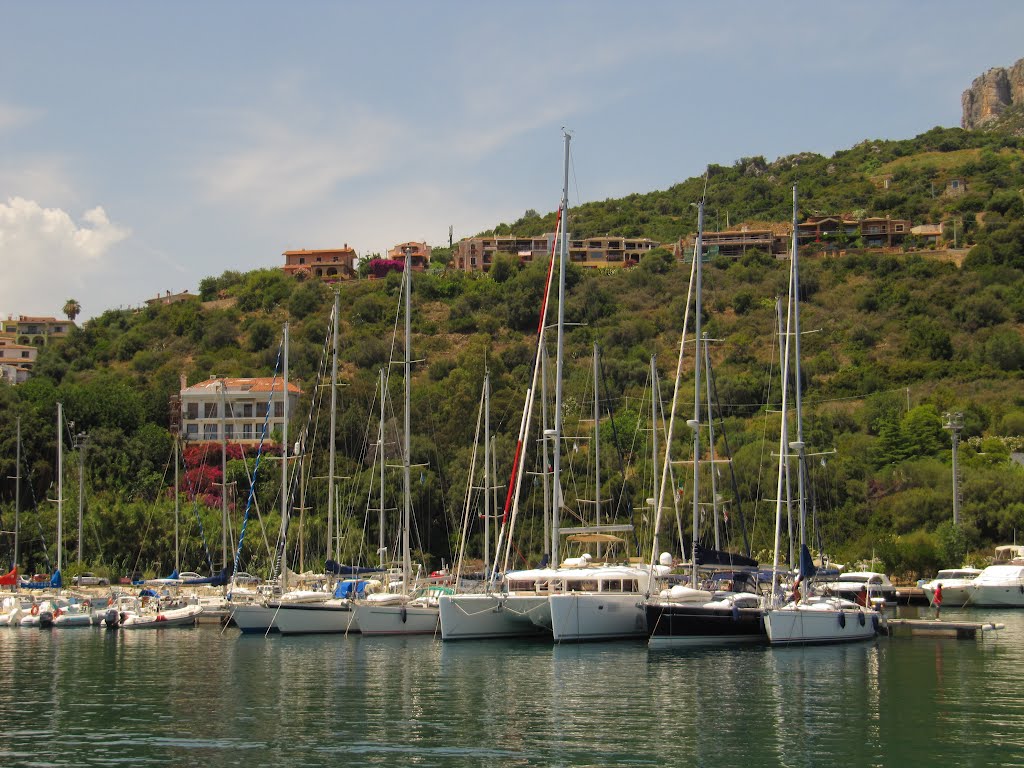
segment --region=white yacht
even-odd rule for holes
[[[936,586],[941,584],[942,590],[942,605],[948,607],[962,607],[968,604],[971,592],[970,588],[976,578],[983,572],[979,569],[971,568],[941,569],[932,580],[921,583],[920,586],[928,600],[929,604],[933,603]]]
[[[647,632],[643,597],[652,587],[652,569],[647,565],[589,565],[589,559],[583,567],[559,569],[549,583],[548,612],[553,640],[557,642],[614,639],[646,636]],[[660,564],[653,567],[654,578],[665,577],[671,568]]]
[[[969,592],[969,605],[980,607],[1024,607],[1024,565],[993,565],[984,569],[967,588]],[[943,602],[946,603],[946,587],[943,583]]]

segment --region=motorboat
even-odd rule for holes
[[[929,604],[933,604],[934,596],[937,585],[941,584],[942,590],[942,605],[949,607],[962,607],[968,604],[971,592],[970,587],[978,576],[982,573],[982,569],[968,568],[961,568],[957,569],[941,569],[934,578],[920,583],[920,587],[928,600]]]
[[[867,600],[872,605],[894,605],[899,595],[898,591],[885,574],[874,572],[860,571],[840,573],[837,579],[819,582],[816,586],[820,592],[833,595],[857,603],[862,595],[866,590]]]
[[[968,605],[980,607],[1024,607],[1024,565],[992,565],[984,569],[967,587],[970,594]],[[943,583],[944,604],[946,601],[946,587]]]
[[[58,606],[55,611],[52,624],[54,628],[64,628],[89,627],[93,625],[92,604],[90,599],[84,599],[72,598],[65,601],[58,601]]]
[[[203,611],[202,605],[189,604],[173,608],[166,608],[156,599],[123,595],[117,598],[114,604],[108,608],[104,621],[108,629],[122,628],[127,629],[160,629],[183,626],[195,626],[198,617]]]

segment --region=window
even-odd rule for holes
[[[274,402],[274,417],[280,418],[284,416],[284,402]]]
[[[193,439],[197,436],[198,432],[198,425],[193,423],[186,425],[186,436]]]
[[[245,423],[243,426],[243,439],[251,439],[253,432],[253,425],[249,423]]]
[[[244,417],[251,418],[253,414],[253,403],[245,403],[242,407],[242,416]]]
[[[198,418],[198,403],[194,402],[187,403],[186,413],[186,417],[193,420]]]
[[[217,440],[217,424],[204,424],[204,440]]]
[[[230,440],[234,438],[234,425],[229,423],[225,425],[225,439]]]
[[[267,403],[261,402],[256,404],[256,416],[261,418],[267,416]]]
[[[204,418],[217,418],[217,404],[214,402],[208,402],[204,404]]]

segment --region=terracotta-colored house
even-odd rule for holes
[[[328,282],[353,279],[356,277],[355,262],[358,254],[346,244],[339,249],[301,250],[284,251],[285,263],[283,270],[291,276],[301,272]]]

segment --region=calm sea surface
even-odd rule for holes
[[[781,649],[649,650],[644,642],[567,645],[497,641],[446,643],[434,638],[248,637],[210,627],[145,631],[0,629],[0,766],[166,765],[187,766],[324,766],[328,765],[503,766],[957,766],[1024,765],[1024,611],[948,611],[942,618],[1004,622],[1007,629],[985,642],[896,638],[845,646]]]

